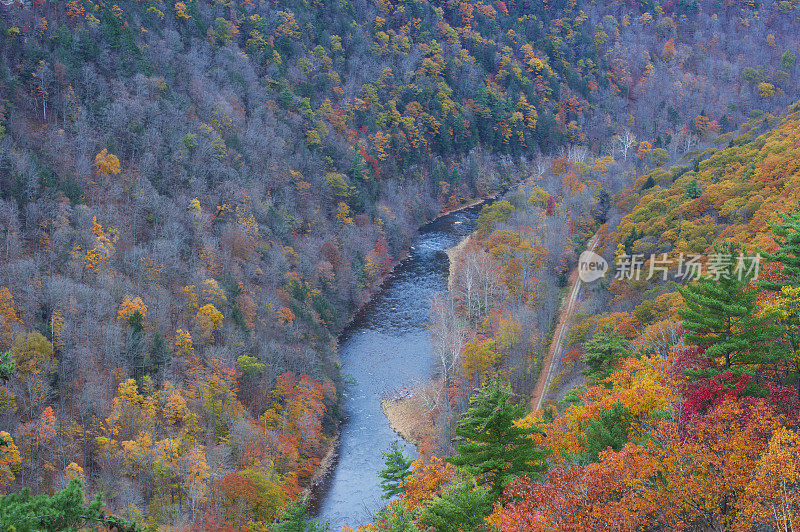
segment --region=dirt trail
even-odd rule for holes
[[[566,299],[560,313],[558,322],[542,369],[532,395],[531,406],[536,410],[541,409],[544,399],[547,395],[561,358],[567,334],[572,324],[582,283],[578,275],[578,270],[576,267],[571,273],[569,280],[571,287],[569,295]],[[594,251],[598,241],[598,236],[596,233],[587,244],[588,251]]]

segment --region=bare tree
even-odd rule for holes
[[[571,145],[564,150],[562,155],[574,163],[585,163],[588,157],[589,152],[588,147],[580,145]]]
[[[461,301],[469,321],[474,322],[481,319],[488,311],[493,297],[497,289],[498,278],[497,273],[497,265],[492,257],[478,247],[469,246],[463,252],[462,259],[458,267],[454,284],[453,291]]]
[[[34,74],[35,82],[35,91],[37,99],[40,99],[42,104],[43,117],[43,121],[47,122],[47,102],[49,98],[49,90],[53,82],[54,76],[49,64],[45,61],[41,60]]]
[[[448,294],[444,296],[437,296],[432,303],[432,323],[430,328],[434,354],[440,370],[445,390],[449,388],[450,380],[459,367],[462,350],[467,340],[467,331],[458,314],[452,295]]]
[[[547,170],[547,162],[545,158],[540,157],[535,160],[534,167],[535,173],[538,178],[541,178]]]
[[[628,154],[635,144],[636,142],[636,137],[627,127],[622,133],[615,135],[612,139],[612,149],[614,153],[622,153],[623,159],[627,161]]]

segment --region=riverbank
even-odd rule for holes
[[[454,213],[480,204],[487,201],[496,199],[503,191],[497,191],[483,198],[477,198],[457,207],[452,208],[448,209],[442,209],[437,217],[439,217]]]
[[[328,449],[318,465],[316,470],[311,479],[309,487],[304,492],[308,495],[312,492],[313,488],[325,479],[335,465],[339,439],[337,428],[337,433],[328,444]]]
[[[404,440],[416,446],[421,455],[424,447],[431,447],[424,444],[434,441],[436,430],[430,412],[430,408],[425,399],[426,394],[433,393],[434,382],[412,391],[404,396],[381,401],[382,409],[387,418],[392,429]]]
[[[430,413],[430,399],[434,396],[438,383],[432,382],[426,385],[422,385],[400,397],[383,400],[381,404],[382,409],[387,418],[392,429],[406,441],[416,446],[421,455],[425,443],[435,441],[437,430]],[[469,234],[455,245],[445,250],[449,260],[448,290],[452,289],[454,283],[456,267],[463,253],[473,236]]]
[[[455,280],[456,268],[461,256],[472,238],[474,237],[470,234],[465,237],[456,245],[446,250],[450,263],[449,267],[448,286],[448,290],[452,289]]]

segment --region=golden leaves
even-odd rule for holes
[[[173,351],[175,356],[187,358],[191,357],[194,353],[192,338],[189,332],[182,329],[177,329],[175,337]]]
[[[6,486],[15,480],[14,472],[19,470],[22,464],[22,458],[18,449],[9,433],[4,431],[0,431],[0,439],[3,443],[0,447],[0,491],[4,491]]]
[[[146,316],[147,308],[140,297],[132,297],[128,295],[125,295],[118,311],[117,319],[121,321],[128,321],[138,312],[143,320]]]
[[[120,162],[117,156],[109,152],[105,148],[95,156],[95,161],[96,171],[101,177],[106,178],[111,174],[116,175],[121,172]]]
[[[187,5],[183,2],[179,1],[174,4],[174,8],[176,16],[180,19],[187,20],[191,18],[187,11]]]
[[[337,208],[337,220],[341,227],[342,226],[348,225],[353,223],[353,219],[351,213],[350,207],[344,202],[339,202]]]
[[[196,316],[196,320],[202,334],[203,339],[209,343],[213,342],[215,332],[218,330],[221,325],[223,320],[223,316],[212,303],[208,303],[199,309]]]

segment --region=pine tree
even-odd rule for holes
[[[299,498],[297,500],[291,501],[282,511],[277,522],[271,525],[270,532],[326,532],[330,530],[330,526],[328,523],[320,524],[309,515],[309,505],[307,499]]]
[[[594,384],[604,380],[614,371],[620,359],[628,356],[628,342],[613,328],[608,328],[596,333],[586,346],[586,352],[581,359],[588,367],[582,371],[588,378],[589,382]]]
[[[690,199],[696,199],[701,197],[703,193],[702,188],[698,181],[695,179],[688,184],[686,192],[686,197]]]
[[[9,379],[13,376],[15,367],[14,361],[11,352],[0,352],[0,381],[5,381]]]
[[[796,287],[800,287],[800,204],[788,214],[777,213],[783,223],[779,224],[771,223],[773,237],[779,248],[772,254],[759,249],[759,253],[769,262],[778,262],[781,266],[781,283],[769,280],[761,281],[758,285],[771,291],[780,291],[782,287],[787,284]]]
[[[485,529],[485,518],[491,513],[494,501],[488,489],[476,486],[474,481],[464,481],[449,488],[443,495],[432,502],[421,515],[420,520],[424,525],[431,527],[438,532],[475,532]]]
[[[394,504],[378,512],[376,517],[376,521],[381,523],[379,530],[386,532],[423,532],[423,530],[417,522],[417,517],[416,513],[408,509],[405,504]]]
[[[631,423],[631,415],[621,403],[615,403],[610,411],[604,410],[600,413],[597,419],[590,418],[584,430],[586,457],[591,462],[599,462],[599,454],[610,447],[615,451],[619,451],[628,440],[629,431]]]
[[[411,468],[412,460],[404,456],[397,441],[393,441],[390,445],[389,449],[382,452],[384,459],[385,467],[378,473],[382,480],[381,485],[384,499],[389,499],[398,494],[402,493],[404,490],[402,483],[407,476],[411,474]]]
[[[778,247],[774,254],[758,249],[759,253],[769,262],[776,263],[780,266],[780,282],[769,279],[759,282],[759,286],[767,290],[780,292],[777,299],[772,303],[768,313],[774,317],[782,328],[783,338],[786,342],[789,358],[794,359],[796,386],[800,395],[800,313],[798,309],[800,302],[800,204],[788,214],[778,213],[782,223],[771,225],[774,239]]]
[[[715,245],[715,254],[734,257],[730,263],[720,264],[714,276],[705,276],[679,289],[686,306],[679,311],[683,321],[682,326],[687,332],[687,341],[703,348],[705,357],[716,364],[712,372],[729,371],[734,366],[777,362],[782,357],[781,350],[769,343],[780,333],[775,325],[758,316],[756,310],[757,291],[750,285],[753,275],[752,271],[736,271],[740,248],[732,244]],[[718,360],[724,360],[720,369]]]
[[[57,492],[51,496],[44,494],[32,495],[27,487],[20,492],[0,497],[0,529],[21,532],[75,530],[101,527],[119,532],[143,532],[148,529],[142,525],[107,513],[100,494],[90,504],[85,504],[81,480],[73,479],[64,490]]]
[[[464,472],[475,477],[479,484],[488,486],[493,499],[497,499],[510,481],[517,475],[527,475],[536,479],[546,467],[544,460],[550,451],[543,448],[530,436],[543,433],[538,426],[527,428],[515,425],[514,421],[525,416],[525,406],[514,402],[515,396],[508,383],[501,382],[497,376],[489,376],[484,384],[470,399],[470,407],[460,418],[456,427],[457,454],[446,459]]]
[[[153,376],[157,376],[161,368],[165,365],[169,358],[166,341],[161,333],[157,331],[153,333],[148,350],[147,365],[146,372]]]

